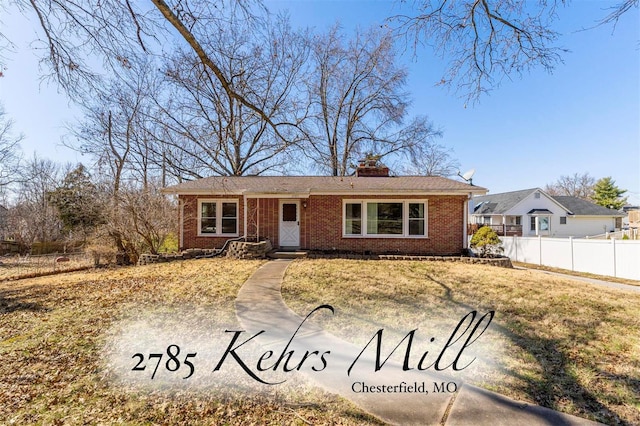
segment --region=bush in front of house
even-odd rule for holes
[[[491,227],[483,226],[478,229],[478,231],[473,234],[470,243],[471,248],[476,249],[480,257],[492,257],[501,254],[504,250],[502,246],[502,242],[495,231]]]

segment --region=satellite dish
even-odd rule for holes
[[[466,181],[469,182],[470,185],[473,185],[472,180],[472,178],[475,173],[475,169],[471,169],[469,170],[463,174],[460,174],[460,172],[458,172],[458,176],[459,176]]]

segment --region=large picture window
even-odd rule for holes
[[[203,236],[238,236],[238,202],[235,200],[199,200],[198,209],[198,235]]]
[[[343,211],[343,236],[384,237],[427,237],[427,200],[400,201],[372,200],[345,200]]]

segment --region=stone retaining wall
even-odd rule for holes
[[[232,241],[229,245],[227,251],[227,256],[232,258],[241,259],[248,259],[265,258],[268,252],[272,251],[272,243],[268,240],[256,242]]]
[[[368,255],[336,253],[321,253],[311,252],[307,254],[307,258],[317,259],[326,258],[348,259],[365,260],[403,260],[426,261],[459,262],[474,264],[485,264],[500,267],[509,268],[513,268],[511,261],[508,257],[492,258],[485,258],[461,256],[430,256],[408,255],[380,255],[372,254]]]
[[[179,253],[153,255],[155,254],[142,254],[139,259],[137,265],[144,265],[158,263],[164,263],[179,260],[193,259],[199,257],[203,257],[210,256],[219,251],[215,249],[189,249]]]

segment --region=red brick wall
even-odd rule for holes
[[[225,241],[231,237],[207,237],[198,236],[198,207],[197,202],[198,198],[215,199],[238,199],[238,218],[239,236],[242,236],[244,232],[243,225],[243,218],[244,210],[243,201],[241,196],[206,196],[200,197],[189,195],[181,195],[179,198],[183,205],[183,232],[182,236],[183,240],[181,249],[194,248],[221,248]]]
[[[351,251],[361,253],[368,251],[375,253],[431,254],[435,255],[458,254],[462,253],[464,202],[467,196],[453,196],[407,197],[401,198],[385,196],[365,196],[349,195],[348,197],[338,196],[313,196],[309,198],[307,210],[309,227],[305,230],[308,234],[309,246],[314,249]],[[344,199],[383,199],[387,200],[420,199],[428,199],[427,219],[428,223],[428,238],[372,238],[342,237],[342,201]]]
[[[300,222],[301,232],[300,241],[302,249],[333,250],[357,252],[418,254],[444,255],[461,253],[463,246],[463,228],[465,196],[419,196],[402,198],[386,196],[323,196],[300,200]],[[344,199],[383,199],[387,200],[428,199],[428,238],[362,238],[342,236],[342,201]],[[259,235],[270,239],[274,247],[278,247],[279,198],[259,199],[248,199],[248,235],[254,236],[259,228]],[[184,219],[183,242],[184,248],[220,248],[228,237],[197,237],[197,198],[193,196],[180,196],[184,203]],[[240,235],[243,235],[243,197],[201,197],[205,198],[237,198],[239,202],[239,221]],[[303,201],[308,205],[303,208]]]

